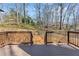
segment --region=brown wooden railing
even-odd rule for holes
[[[0,32],[0,45],[4,44],[5,42],[6,44],[16,44],[16,41],[17,43],[21,44],[21,43],[25,43],[26,44],[26,43],[30,43],[32,45],[33,44],[33,36],[31,31],[5,31],[5,32]],[[76,46],[79,46],[79,32],[75,32],[75,31],[68,31],[68,33],[67,33],[67,39],[68,41],[67,42],[68,42],[68,44],[72,44]],[[54,31],[47,31],[45,32],[45,36],[44,36],[44,42],[47,45],[48,43],[53,43],[52,41],[48,41],[49,39],[48,39],[48,34],[53,34],[54,33]],[[26,35],[26,34],[29,34],[29,35]],[[29,40],[28,42],[27,40]],[[24,37],[26,37],[24,38]],[[23,35],[23,36],[22,35]],[[50,36],[50,35],[49,36]],[[28,38],[29,37],[29,38]],[[27,39],[27,40],[26,39]],[[27,41],[27,42],[26,41]],[[7,42],[7,43],[6,43]]]
[[[30,43],[32,45],[33,44],[33,36],[31,31],[5,31],[5,32],[0,32],[0,43],[2,45],[2,44],[15,44],[18,43],[18,44],[21,44],[21,43]],[[29,35],[28,35],[29,34]],[[28,40],[28,41],[27,41]],[[27,41],[27,42],[26,41]]]
[[[79,32],[75,31],[68,31],[67,35],[68,39],[68,44],[72,44],[79,47]]]
[[[48,43],[54,43],[52,42],[48,42],[48,38],[47,40],[48,34],[52,33],[51,34],[55,32],[52,31],[46,31],[45,34],[44,41],[46,46]]]

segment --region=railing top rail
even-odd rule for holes
[[[54,33],[54,31],[46,31],[46,33]]]
[[[68,31],[68,33],[75,33],[79,34],[79,31]]]
[[[31,33],[33,31],[3,31],[5,32],[0,32],[1,33]]]

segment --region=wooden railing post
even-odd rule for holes
[[[32,32],[30,32],[31,36],[31,40],[30,38],[31,41],[31,45],[33,45],[33,37]]]
[[[47,44],[47,30],[45,33],[45,39],[44,40],[46,46]]]
[[[69,30],[67,33],[67,44],[69,44]]]

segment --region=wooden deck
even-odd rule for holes
[[[79,49],[73,48],[71,46],[64,44],[60,45],[62,44],[58,45],[52,45],[54,44],[50,45],[35,45],[29,46],[31,45],[26,45],[20,44],[22,45],[8,45],[2,48],[0,48],[0,56],[79,56]]]

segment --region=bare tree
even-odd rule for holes
[[[69,31],[69,21],[70,17],[73,12],[74,8],[75,8],[76,4],[72,4],[70,8],[68,9],[70,10],[67,15],[68,15],[67,19],[67,23],[66,27]]]
[[[45,14],[44,13],[45,17],[45,21],[46,25],[45,23],[46,28],[48,28],[48,24],[49,18],[49,7],[48,2],[47,5],[46,3],[44,8]]]
[[[76,8],[73,9],[73,22],[74,23],[73,26],[74,26],[74,29],[76,31],[76,27],[77,27],[77,9]],[[75,6],[76,7],[76,6]]]
[[[62,13],[63,7],[62,6],[63,4],[62,3],[58,4],[60,5],[60,28],[59,28],[61,31],[62,27]]]
[[[19,24],[19,19],[18,15],[19,11],[18,8],[18,4],[16,4],[16,8],[17,16],[17,24]]]
[[[24,22],[26,25],[26,19],[25,21],[26,16],[25,9],[25,3],[23,3],[23,10],[24,18]]]
[[[36,14],[36,18],[39,25],[41,21],[41,10],[40,12],[41,8],[41,4],[39,3],[37,4],[36,2],[35,6]]]

